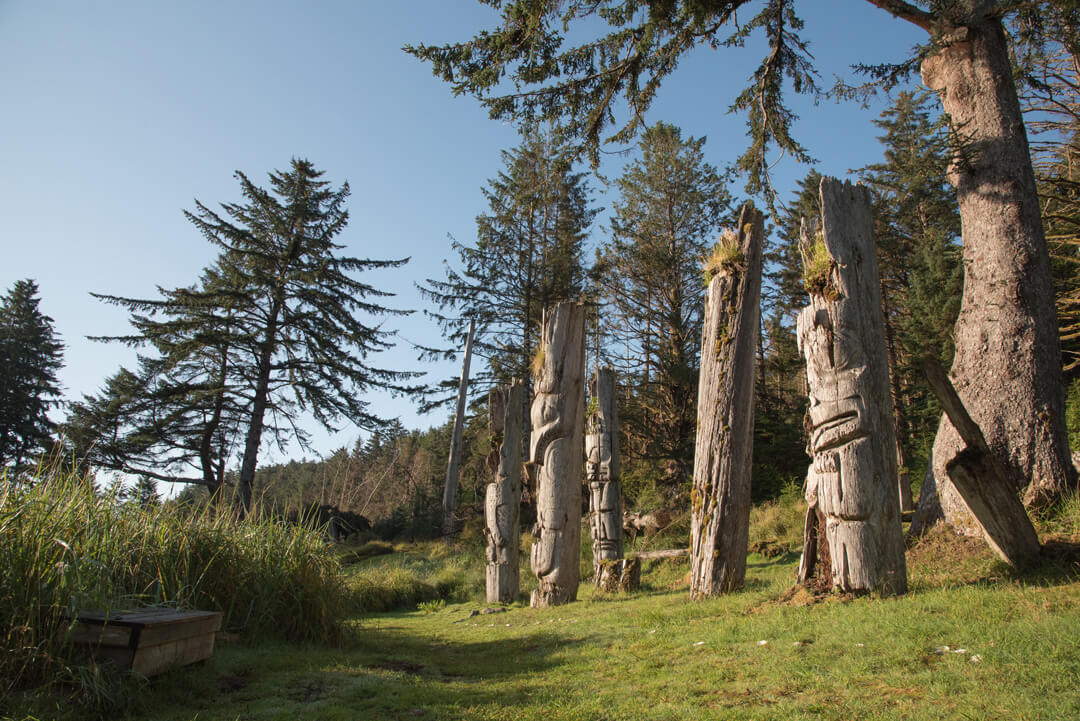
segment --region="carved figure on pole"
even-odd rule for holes
[[[707,258],[705,270],[709,278],[703,333],[697,416],[698,420],[691,501],[691,597],[700,598],[736,590],[744,584],[749,530],[751,468],[754,415],[754,373],[759,325],[759,304],[764,222],[762,213],[747,202],[741,210],[736,231],[725,233]]]
[[[486,600],[490,603],[509,603],[516,599],[519,592],[519,547],[520,543],[519,508],[521,489],[521,421],[524,386],[520,379],[514,379],[509,387],[493,389],[489,394],[489,423],[492,450],[487,462],[495,480],[486,486],[485,507],[485,534],[487,541]]]
[[[586,477],[590,492],[590,520],[593,544],[594,583],[603,590],[622,588],[626,564],[623,555],[622,516],[622,502],[619,471],[618,427],[614,370],[608,366],[597,370],[590,383],[589,413],[586,419]]]
[[[542,340],[534,364],[534,397],[531,409],[530,465],[537,478],[537,520],[534,530],[535,539],[531,552],[531,566],[538,579],[538,587],[531,595],[531,606],[542,607],[564,604],[575,600],[580,580],[579,558],[582,499],[584,415],[584,331],[585,309],[582,303],[561,303],[545,315]]]
[[[906,572],[897,487],[896,446],[875,242],[872,233],[870,194],[866,188],[823,177],[820,187],[822,214],[820,231],[808,230],[805,220],[800,244],[804,260],[804,280],[811,304],[801,311],[797,324],[798,346],[806,361],[810,404],[807,413],[808,453],[812,458],[806,484],[807,513],[798,581],[805,583],[816,575],[824,585],[851,592],[905,593]]]

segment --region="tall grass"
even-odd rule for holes
[[[319,534],[310,529],[236,518],[233,514],[204,511],[184,514],[174,506],[141,507],[95,493],[89,483],[70,474],[45,473],[31,485],[0,480],[0,697],[12,689],[74,674],[67,664],[64,640],[72,617],[83,609],[113,609],[158,606],[224,611],[224,628],[250,637],[263,636],[304,641],[324,640],[335,637],[346,608],[346,591],[339,563]]]

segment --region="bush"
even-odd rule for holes
[[[181,514],[174,505],[146,506],[119,503],[114,496],[96,494],[89,481],[63,473],[46,473],[29,485],[0,480],[0,667],[0,694],[72,673],[64,666],[65,641],[71,618],[84,609],[115,610],[148,606],[159,606],[223,611],[225,628],[249,636],[266,636],[314,642],[335,637],[345,610],[346,593],[339,563],[314,529],[237,519],[232,513]]]

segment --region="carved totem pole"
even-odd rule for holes
[[[581,303],[559,303],[545,318],[541,343],[534,365],[534,398],[531,408],[530,467],[537,480],[537,520],[534,530],[535,539],[531,552],[531,566],[538,579],[538,587],[531,595],[531,606],[540,608],[575,601],[580,579],[579,559],[582,503],[584,412],[584,331],[585,309]]]
[[[594,582],[601,588],[619,588],[624,570],[622,527],[622,502],[619,478],[618,428],[614,371],[610,366],[597,370],[590,384],[590,411],[586,420],[585,452],[586,456],[586,476],[590,493],[590,517],[593,545]]]
[[[798,581],[805,583],[815,574],[825,585],[851,592],[905,593],[907,586],[897,487],[896,445],[875,241],[872,232],[870,193],[865,187],[824,177],[820,185],[822,215],[820,231],[808,232],[805,221],[800,245],[804,261],[804,280],[811,304],[800,312],[797,324],[798,346],[806,361],[809,396],[807,416],[808,452],[812,459],[806,483],[807,512]]]
[[[759,330],[759,304],[764,228],[763,215],[748,203],[741,210],[736,232],[725,234],[707,259],[705,270],[709,277],[703,333],[697,416],[698,420],[691,501],[691,560],[690,595],[696,599],[742,588],[745,578],[749,527],[751,466],[754,417],[754,370]]]
[[[520,379],[514,379],[510,386],[492,390],[489,394],[489,422],[492,450],[487,462],[494,475],[494,481],[486,486],[485,509],[487,548],[486,599],[490,603],[509,603],[516,599],[519,592],[519,547],[520,543],[519,508],[521,493],[521,440],[524,385]]]

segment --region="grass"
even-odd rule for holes
[[[706,287],[716,275],[726,276],[731,275],[744,269],[745,258],[739,246],[739,238],[732,229],[725,229],[721,234],[717,242],[707,253],[702,263],[703,277]]]
[[[224,643],[207,663],[132,685],[122,711],[105,714],[110,718],[212,721],[242,719],[488,719],[492,720],[627,719],[1059,719],[1080,717],[1080,571],[1075,556],[1052,559],[1031,574],[1013,575],[981,545],[938,532],[922,539],[907,553],[911,593],[892,599],[815,596],[792,585],[798,554],[750,555],[746,589],[720,598],[693,603],[688,599],[686,558],[646,562],[641,591],[605,597],[583,581],[577,603],[555,609],[530,609],[522,599],[499,614],[471,615],[482,608],[483,551],[475,540],[452,550],[440,544],[410,545],[351,565],[347,571],[352,588],[383,573],[386,579],[409,577],[445,595],[401,598],[398,611],[358,614],[335,644]],[[752,537],[791,545],[791,527],[799,515],[798,496],[793,490],[777,502],[755,509]],[[42,718],[81,719],[95,715],[81,708],[44,707],[40,699],[19,710]],[[523,558],[523,583],[531,578]]]
[[[835,299],[836,291],[833,285],[831,276],[836,264],[825,243],[823,232],[819,230],[814,235],[813,241],[807,246],[801,246],[803,261],[803,284],[806,291],[811,294],[821,296],[829,300]]]
[[[268,522],[242,521],[229,514],[179,512],[173,507],[146,507],[118,503],[115,497],[94,493],[91,484],[70,474],[46,472],[31,485],[0,482],[0,704],[12,690],[56,681],[97,696],[93,686],[108,685],[96,669],[70,665],[66,641],[72,618],[82,609],[119,609],[152,606],[222,610],[224,629],[251,637],[272,637],[304,642],[339,635],[347,598],[340,566],[320,534],[310,529]]]

